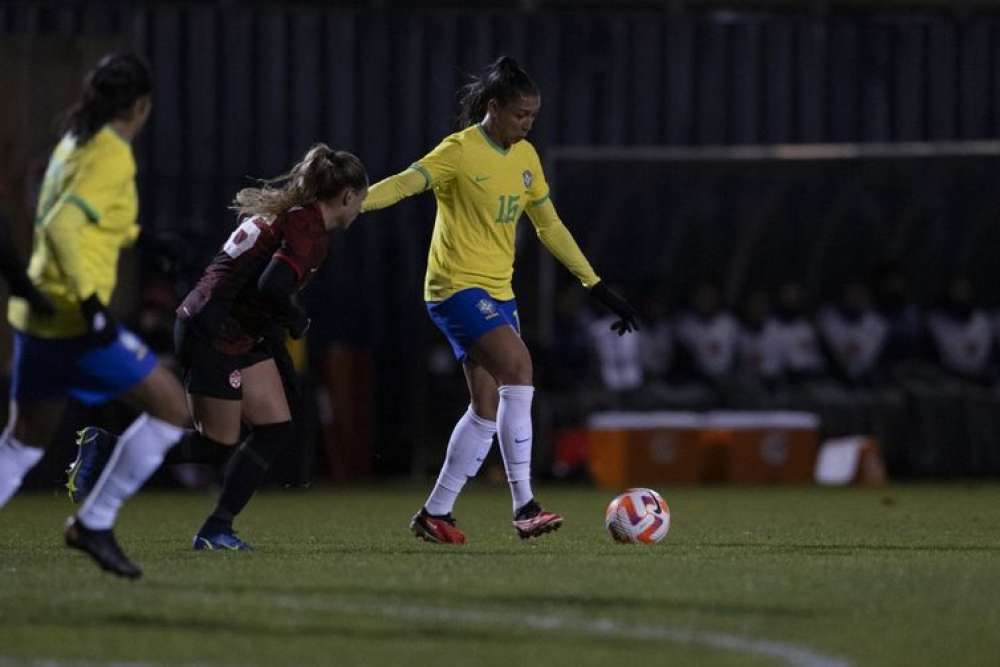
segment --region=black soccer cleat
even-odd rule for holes
[[[118,576],[130,579],[139,579],[142,575],[142,570],[130,561],[118,545],[111,529],[103,530],[92,530],[83,525],[76,516],[68,518],[64,534],[66,545],[84,552],[91,556],[101,568]]]
[[[77,432],[78,455],[67,471],[68,477],[66,487],[71,501],[78,504],[90,493],[108,462],[118,439],[115,435],[103,429],[89,425]]]

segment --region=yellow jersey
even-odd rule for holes
[[[585,287],[592,287],[599,279],[555,211],[537,152],[530,142],[523,140],[505,149],[494,142],[477,123],[447,137],[435,148],[405,171],[373,185],[362,207],[364,212],[387,207],[410,195],[433,189],[437,204],[437,212],[428,256],[425,283],[425,300],[440,301],[465,288],[481,287],[499,301],[515,297],[511,286],[515,251],[515,227],[522,214],[527,213],[540,239],[559,261],[577,277]]]
[[[28,273],[33,282],[53,303],[57,313],[46,317],[31,311],[24,299],[11,297],[8,307],[8,320],[13,327],[30,335],[48,338],[72,337],[86,333],[86,324],[80,311],[79,302],[95,292],[102,303],[108,304],[115,285],[120,249],[134,243],[140,231],[137,225],[138,201],[135,183],[136,166],[130,144],[109,126],[105,126],[84,145],[78,147],[75,136],[65,135],[51,155],[38,201],[33,247]]]

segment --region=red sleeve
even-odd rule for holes
[[[299,210],[286,215],[282,228],[283,239],[280,247],[273,256],[283,261],[292,267],[300,281],[310,272],[318,267],[318,263],[322,261],[321,253],[316,252],[325,238],[325,231],[320,223],[319,225],[306,210]]]

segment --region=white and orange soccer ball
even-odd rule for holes
[[[646,488],[633,488],[627,490],[612,500],[605,512],[605,527],[612,538],[619,542],[653,544],[660,542],[667,535],[670,525],[670,512],[667,503],[656,491]]]

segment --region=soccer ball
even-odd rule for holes
[[[668,534],[670,523],[670,512],[667,503],[657,492],[647,488],[633,488],[627,490],[612,500],[605,512],[605,528],[614,540],[624,543],[637,543],[654,544],[660,542]]]

